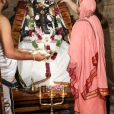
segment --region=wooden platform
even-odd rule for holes
[[[14,102],[15,106],[15,112],[21,113],[22,112],[28,112],[40,110],[50,110],[50,106],[41,106],[39,103],[39,98],[37,97],[38,93],[31,94],[24,91],[25,90],[13,89]],[[64,103],[62,105],[58,105],[54,106],[54,109],[64,109],[73,108],[74,106],[74,98],[72,96],[71,92],[67,92]],[[43,97],[42,102],[45,103],[50,103],[50,99],[49,96],[46,95],[46,92],[45,95]],[[54,98],[54,102],[59,102],[61,101],[61,97],[58,93]]]

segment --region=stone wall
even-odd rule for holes
[[[105,42],[106,55],[107,65],[107,71],[108,77],[112,80],[113,80],[114,83],[114,0],[104,0],[104,11],[103,13],[104,17],[106,20],[108,27],[106,28],[104,28]]]
[[[9,6],[8,5],[8,9],[4,10],[3,13],[3,14],[9,18],[11,18],[14,14],[15,13],[14,10],[15,6],[16,8],[17,2],[20,0],[8,0]]]
[[[113,81],[114,83],[114,0],[96,0],[97,2],[97,14],[99,18],[100,19],[103,26],[104,33],[105,39],[104,38],[105,42],[106,58],[106,65],[107,73],[107,77]],[[8,0],[9,2],[9,8],[3,12],[8,18],[9,18],[14,15],[14,11],[13,10],[19,0]],[[75,19],[77,16],[71,9],[70,12],[74,15]]]
[[[104,38],[105,44],[106,60],[106,67],[107,73],[107,77],[114,82],[114,0],[98,0],[98,2],[97,9],[98,7],[99,16],[101,20],[102,25],[103,25],[104,34],[105,40]],[[111,92],[111,94],[114,94],[114,92]]]

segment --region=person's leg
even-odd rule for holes
[[[12,114],[11,107],[10,93],[10,90],[7,86],[3,85],[3,92],[4,98],[5,110],[5,114]]]

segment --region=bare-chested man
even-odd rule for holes
[[[0,0],[0,62],[1,74],[3,81],[2,79],[3,87],[4,99],[5,105],[6,103],[8,107],[5,108],[5,114],[14,114],[13,105],[12,107],[11,98],[11,94],[10,96],[11,90],[11,86],[13,86],[15,81],[15,77],[14,77],[17,65],[17,60],[34,60],[34,59],[38,61],[40,61],[46,58],[46,56],[42,54],[37,54],[33,55],[29,54],[27,50],[18,50],[14,48],[13,42],[11,34],[11,27],[9,22],[7,18],[3,15],[2,14],[2,10],[4,9],[7,2],[7,0]]]

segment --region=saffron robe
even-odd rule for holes
[[[94,0],[83,0],[80,4],[80,11],[79,18],[73,27],[71,35],[71,40],[69,48],[70,61],[68,69],[71,79],[70,77],[71,91],[75,98],[75,105],[74,109],[75,111],[80,113],[81,114],[106,114],[106,106],[105,102],[106,102],[105,98],[108,94],[108,89],[106,76],[105,61],[104,39],[102,28],[99,19],[93,14],[95,10],[96,6],[96,4]]]

